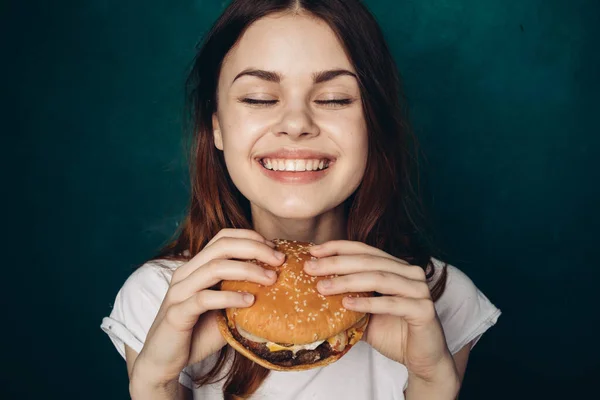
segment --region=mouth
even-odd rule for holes
[[[335,164],[335,160],[327,158],[301,159],[289,159],[262,157],[255,160],[261,166],[260,170],[266,177],[274,181],[285,184],[299,185],[315,183],[322,180],[330,173],[331,167]]]
[[[334,161],[326,158],[316,159],[287,159],[265,158],[261,158],[257,160],[263,168],[270,171],[293,172],[316,172],[328,169],[333,162]]]

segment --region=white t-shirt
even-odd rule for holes
[[[385,357],[361,340],[338,361],[325,367],[295,372],[271,372],[252,398],[257,399],[294,399],[298,400],[319,399],[349,399],[402,400],[407,383],[408,372],[405,366]],[[110,316],[103,319],[101,328],[107,333],[121,355],[125,357],[124,347],[125,343],[136,352],[141,351],[147,334],[168,289],[173,270],[183,263],[162,260],[149,262],[132,273],[117,294]],[[470,342],[476,343],[484,332],[496,323],[501,313],[462,271],[449,264],[447,285],[444,293],[436,303],[436,309],[442,324],[449,349],[453,355]],[[196,388],[191,380],[210,370],[216,359],[216,354],[199,363],[186,367],[180,375],[180,383],[193,390],[194,398],[205,400],[223,399],[221,382]],[[439,276],[443,263],[433,258],[436,273],[434,279]]]

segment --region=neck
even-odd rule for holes
[[[321,215],[306,219],[288,219],[278,217],[266,211],[252,206],[252,216],[254,229],[267,239],[274,239],[276,238],[308,242],[312,242],[318,244],[333,240],[342,240],[347,239],[346,229],[347,225],[346,217],[344,213],[344,206],[343,202],[340,206]]]

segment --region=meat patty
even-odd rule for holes
[[[313,350],[309,350],[305,349],[297,351],[295,356],[291,350],[271,351],[267,348],[266,343],[259,343],[251,341],[241,336],[235,328],[230,328],[233,336],[238,342],[261,358],[266,360],[276,365],[287,367],[298,365],[311,364],[323,359],[327,358],[336,353],[326,341]]]

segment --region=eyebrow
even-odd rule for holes
[[[249,68],[239,73],[233,80],[232,84],[239,78],[243,76],[253,76],[269,82],[280,83],[283,77],[280,73],[252,68]],[[351,76],[358,80],[358,78],[355,74],[348,70],[342,69],[335,69],[331,70],[326,70],[313,73],[313,79],[314,85],[332,80],[340,76]]]

